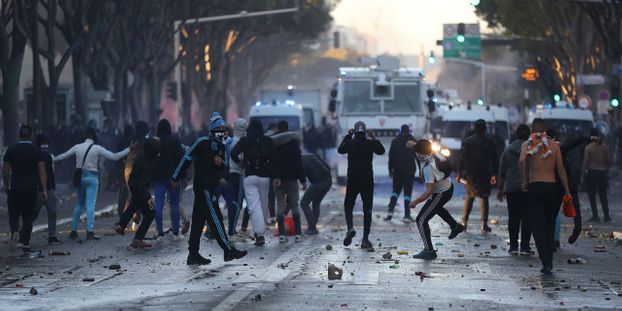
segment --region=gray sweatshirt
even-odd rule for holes
[[[506,193],[517,192],[521,191],[521,178],[519,168],[519,159],[521,150],[521,146],[524,141],[520,140],[516,140],[506,147],[501,157],[499,169],[499,177],[505,179],[504,190]]]

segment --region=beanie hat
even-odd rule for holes
[[[210,130],[213,130],[219,127],[226,126],[226,124],[224,120],[221,116],[219,112],[213,112],[210,118]]]

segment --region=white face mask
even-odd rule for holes
[[[214,137],[218,140],[222,141],[226,137],[226,133],[224,132],[215,132],[214,135]]]

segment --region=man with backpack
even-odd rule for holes
[[[408,207],[411,200],[415,169],[415,157],[412,151],[408,149],[406,145],[408,141],[415,141],[415,139],[410,133],[409,125],[402,125],[399,135],[392,140],[389,152],[389,160],[388,164],[389,170],[389,175],[392,177],[393,189],[388,208],[388,214],[384,221],[389,221],[392,219],[395,207],[401,191],[403,188],[404,196],[404,215],[403,222],[408,223],[415,222],[410,215],[410,210]]]
[[[356,233],[353,224],[353,212],[356,199],[359,193],[363,202],[364,222],[364,229],[363,238],[361,244],[361,249],[369,249],[373,247],[369,239],[370,230],[372,219],[373,195],[374,189],[373,166],[372,162],[374,154],[381,155],[385,154],[385,149],[381,143],[376,139],[372,131],[366,129],[366,124],[361,121],[355,123],[354,128],[349,130],[348,134],[345,136],[338,149],[339,154],[348,154],[348,175],[344,204],[346,221],[348,230],[344,242],[344,246],[349,246]]]
[[[255,246],[261,246],[265,244],[265,237],[266,225],[264,217],[264,209],[267,209],[270,183],[270,178],[274,176],[273,160],[274,152],[274,145],[272,140],[264,135],[263,127],[260,120],[252,119],[248,127],[247,135],[241,138],[231,151],[231,159],[236,163],[244,165],[245,171],[245,176],[243,184],[249,214],[255,236]]]
[[[194,161],[194,172],[193,189],[195,198],[192,216],[192,222],[189,240],[189,254],[187,260],[187,265],[205,265],[211,263],[211,260],[202,257],[199,252],[201,234],[206,221],[211,231],[215,230],[217,243],[224,251],[224,261],[226,262],[244,257],[248,252],[238,250],[232,246],[226,234],[223,223],[223,218],[217,201],[217,187],[227,184],[228,173],[225,163],[226,156],[223,141],[227,125],[218,112],[211,115],[208,135],[198,138],[186,153],[177,167],[172,177],[173,181],[177,182],[183,175],[189,165]]]
[[[419,161],[426,187],[426,191],[410,203],[410,208],[415,208],[419,203],[426,202],[420,211],[416,218],[417,226],[424,245],[424,250],[412,257],[416,259],[432,260],[438,258],[432,243],[430,229],[428,222],[433,216],[438,215],[450,226],[451,231],[448,239],[453,239],[464,230],[464,226],[456,222],[444,206],[453,196],[454,187],[449,177],[452,171],[451,162],[439,154],[433,154],[432,149],[432,144],[427,140],[419,140],[414,146],[416,156]]]

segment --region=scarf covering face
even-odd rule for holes
[[[554,153],[550,150],[549,145],[549,140],[551,139],[546,132],[537,132],[531,134],[528,140],[527,151],[527,156],[533,156],[538,153],[542,150],[543,152],[540,159],[546,159]]]

